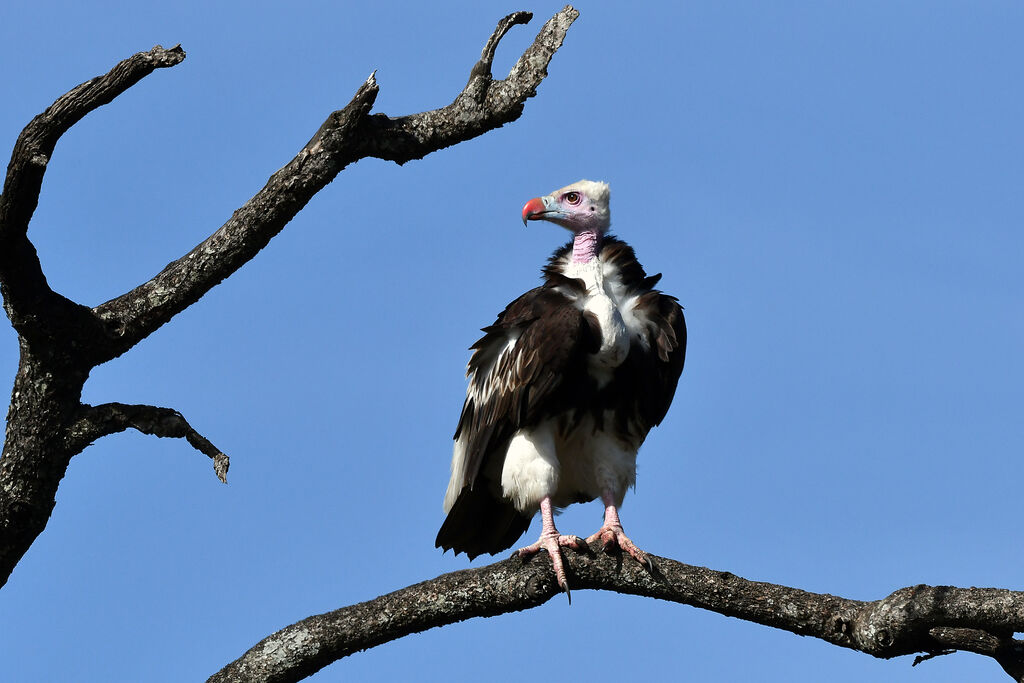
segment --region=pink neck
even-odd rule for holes
[[[599,241],[599,232],[592,230],[587,230],[575,234],[572,252],[572,263],[588,263],[594,259],[596,255],[597,246]]]

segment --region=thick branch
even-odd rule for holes
[[[80,416],[68,430],[68,452],[79,453],[93,442],[101,437],[133,429],[145,434],[161,437],[184,438],[191,446],[211,459],[217,477],[226,484],[226,474],[230,464],[228,456],[218,449],[206,438],[196,431],[177,410],[147,405],[111,403],[94,406],[83,406]]]
[[[918,586],[902,589],[881,600],[865,602],[744,579],[734,575],[657,557],[653,575],[634,562],[599,552],[596,542],[589,554],[565,552],[573,588],[605,590],[672,601],[807,636],[883,658],[922,652],[937,655],[951,648],[992,656],[1018,680],[1023,660],[1012,632],[1024,629],[1024,592],[990,589]],[[547,557],[538,557],[524,564],[518,557],[484,567],[451,573],[359,604],[308,618],[269,636],[209,679],[209,683],[297,682],[341,657],[414,633],[475,617],[495,615],[537,607],[559,592]]]
[[[528,21],[528,13],[517,13],[503,19],[486,44],[481,60],[473,68],[469,82],[453,103],[444,108],[395,119],[380,114],[368,115],[379,89],[373,75],[358,89],[351,102],[343,109],[332,113],[298,155],[269,179],[268,183],[218,230],[181,259],[173,262],[151,280],[94,310],[119,339],[108,350],[111,357],[122,353],[193,303],[256,255],[299,211],[349,163],[370,156],[402,163],[472,138],[515,120],[546,74],[546,67],[578,13],[569,5],[547,23],[504,81],[491,82],[490,65],[496,44],[512,25]]]

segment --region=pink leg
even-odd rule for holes
[[[530,557],[543,549],[547,551],[551,559],[558,584],[568,595],[571,603],[571,596],[565,572],[563,559],[560,551],[560,547],[570,547],[577,550],[586,549],[585,541],[577,536],[567,535],[560,535],[554,523],[553,514],[550,498],[546,496],[541,500],[540,506],[542,519],[542,530],[538,541],[517,551],[517,555],[522,558]]]
[[[605,505],[605,513],[603,525],[596,533],[587,538],[588,543],[598,539],[603,543],[605,551],[609,551],[615,546],[626,552],[635,559],[646,567],[649,571],[653,570],[653,564],[647,554],[635,546],[631,540],[626,536],[620,522],[612,494],[606,490],[602,495],[602,499]]]

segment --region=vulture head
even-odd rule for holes
[[[610,228],[610,189],[608,184],[600,181],[581,180],[544,196],[532,199],[524,206],[522,213],[524,224],[529,220],[546,220],[561,226],[577,234],[585,232],[605,233]]]

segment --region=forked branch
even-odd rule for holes
[[[489,70],[497,44],[510,27],[530,20],[526,12],[505,17],[487,41],[466,88],[445,108],[398,118],[369,114],[379,88],[373,76],[360,86],[347,106],[331,114],[309,142],[252,197],[206,240],[144,284],[93,309],[75,302],[50,289],[27,231],[37,204],[45,172],[60,137],[85,115],[107,103],[154,70],[180,63],[186,57],[183,49],[157,47],[124,60],[108,72],[68,91],[24,128],[14,148],[0,201],[0,283],[6,312],[19,336],[21,355],[13,392],[0,468],[0,585],[4,584],[17,563],[44,528],[54,508],[57,489],[72,457],[98,437],[131,428],[150,434],[183,438],[213,460],[218,476],[224,479],[228,458],[172,409],[114,403],[91,407],[80,404],[82,388],[92,368],[126,352],[255,256],[301,209],[347,165],[368,155],[403,162],[469,139],[516,119],[547,73],[546,67],[578,13],[568,6],[549,20],[505,80],[494,81]]]
[[[19,335],[33,342],[50,342],[66,328],[70,316],[82,329],[82,336],[95,340],[93,325],[82,316],[75,305],[50,291],[34,248],[27,237],[29,223],[37,206],[44,174],[59,138],[90,112],[109,102],[156,69],[173,66],[184,60],[185,54],[179,45],[167,50],[159,45],[146,52],[139,53],[120,62],[108,73],[81,84],[60,97],[26,126],[15,143],[0,199],[0,284],[6,312]]]
[[[546,23],[505,80],[491,82],[490,63],[499,38],[512,26],[529,20],[529,13],[516,13],[502,20],[486,44],[482,58],[473,68],[469,83],[452,104],[443,108],[398,118],[370,113],[379,88],[373,74],[360,86],[348,106],[331,114],[313,137],[288,164],[272,175],[267,184],[210,237],[141,286],[94,309],[118,339],[110,351],[114,355],[122,353],[193,303],[252,258],[326,185],[350,163],[369,156],[402,163],[472,138],[519,118],[526,100],[533,95],[547,73],[546,67],[579,13],[569,5]]]

